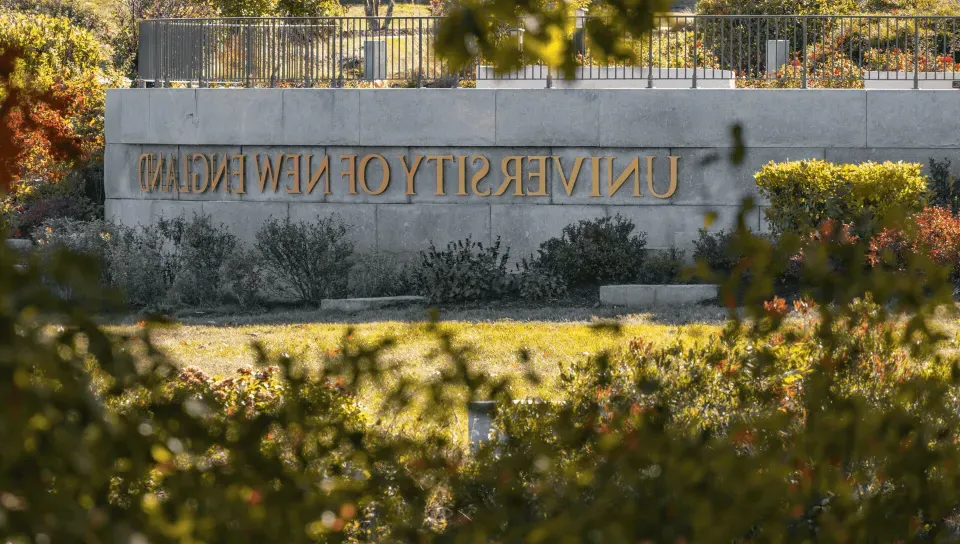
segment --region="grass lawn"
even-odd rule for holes
[[[661,344],[677,338],[692,342],[716,332],[725,313],[718,307],[669,308],[642,314],[622,314],[612,309],[599,307],[504,307],[474,306],[446,310],[440,315],[439,329],[453,335],[455,345],[468,348],[476,365],[492,376],[517,379],[513,391],[517,397],[555,397],[560,365],[602,352],[623,349],[631,338],[639,337]],[[397,343],[384,354],[384,363],[400,363],[396,377],[404,376],[420,382],[449,365],[449,360],[437,355],[439,345],[436,335],[430,332],[424,309],[407,308],[347,315],[334,313],[293,311],[241,317],[231,316],[181,316],[175,326],[155,332],[154,342],[179,365],[198,367],[209,374],[222,377],[233,374],[237,368],[255,364],[252,342],[260,342],[271,356],[286,352],[309,367],[319,365],[328,354],[335,353],[349,328],[357,342],[370,343],[390,337]],[[389,389],[390,382],[360,393],[361,400],[372,417],[376,414],[381,390]],[[131,322],[107,326],[110,331],[130,335],[138,326]],[[543,379],[538,386],[520,379],[530,369]],[[620,333],[592,325],[613,321],[621,323]],[[528,350],[529,366],[521,364],[520,350]]]

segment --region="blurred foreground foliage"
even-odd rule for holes
[[[258,367],[221,380],[175,366],[151,343],[151,330],[165,324],[150,319],[135,337],[105,334],[93,316],[116,307],[118,294],[101,292],[95,263],[57,251],[17,268],[15,255],[0,248],[0,403],[0,537],[11,542],[131,542],[488,541],[571,542],[898,541],[945,538],[956,534],[953,524],[960,501],[960,453],[957,391],[960,369],[929,319],[938,308],[953,308],[948,271],[918,257],[895,267],[870,266],[869,260],[886,258],[838,229],[807,238],[782,236],[776,244],[745,229],[748,203],[729,242],[742,257],[724,282],[721,297],[732,309],[724,332],[693,347],[652,345],[642,339],[624,340],[623,350],[586,359],[563,372],[562,403],[510,403],[510,383],[477,372],[465,349],[436,326],[437,346],[451,364],[424,382],[384,380],[398,368],[382,358],[392,341],[366,345],[347,335],[339,349],[329,350],[309,373],[289,359],[270,360],[261,349]],[[500,438],[469,452],[460,441],[464,401],[487,398],[501,400],[497,423]],[[382,388],[384,420],[402,410],[423,423],[422,432],[406,434],[362,415],[355,392],[366,386]],[[773,296],[773,283],[789,266],[795,269],[804,294],[792,304],[800,317],[787,317],[788,303]]]

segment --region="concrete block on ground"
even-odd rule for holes
[[[960,148],[960,92],[954,90],[932,91],[894,91],[873,90],[865,92],[867,99],[867,147],[908,148]]]
[[[496,146],[530,145],[534,143],[545,146],[599,146],[601,129],[600,118],[600,93],[592,90],[546,90],[499,90],[496,94]]]
[[[333,203],[323,203],[291,202],[289,208],[289,217],[292,222],[313,222],[319,219],[328,218],[335,216],[347,225],[347,237],[355,243],[355,254],[374,252],[376,248],[376,204],[364,204],[348,205]]]
[[[276,89],[196,89],[197,95],[198,141],[209,145],[274,145],[281,141],[283,126],[282,120],[283,110],[282,94]]]
[[[552,167],[551,148],[512,147],[508,148],[447,148],[411,147],[406,165],[412,169],[416,156],[424,157],[419,164],[415,178],[415,194],[410,197],[410,202],[440,203],[545,204],[551,203]],[[504,168],[512,175],[520,174],[522,196],[516,196],[517,182],[504,185],[507,176],[503,174]],[[438,165],[443,162],[443,195],[437,195]],[[482,174],[485,168],[487,173],[477,184],[475,193],[472,182],[475,176]],[[461,167],[463,172],[463,188],[467,195],[461,196],[460,178]],[[502,188],[505,192],[499,196],[495,195]],[[446,159],[426,159],[440,156]],[[489,196],[478,196],[487,192]],[[519,157],[514,160],[507,157]],[[530,157],[542,157],[537,160]]]
[[[491,433],[494,432],[493,423],[493,419],[496,413],[496,401],[473,401],[468,403],[468,437],[471,448],[476,448],[491,439]]]
[[[444,248],[448,242],[464,239],[470,236],[474,242],[490,243],[490,207],[486,205],[462,204],[377,204],[377,246],[381,252],[412,253],[428,249],[431,242],[439,248]]]
[[[600,287],[600,298],[601,304],[618,306],[639,307],[648,307],[656,305],[666,305],[695,304],[714,299],[718,296],[719,286],[715,285],[610,285]]]
[[[360,93],[360,145],[406,146],[414,143],[425,146],[494,146],[496,133],[496,91],[473,89],[385,89],[381,90],[365,90]]]
[[[360,141],[360,90],[354,89],[282,89],[283,117],[282,136],[278,144],[289,145],[358,145]]]
[[[19,252],[24,253],[28,252],[33,249],[34,245],[33,241],[29,239],[11,238],[5,240],[7,247],[15,251]]]
[[[322,299],[320,310],[347,312],[357,312],[384,308],[396,306],[413,305],[426,305],[427,299],[421,296],[394,296],[392,297],[352,298],[342,299]]]
[[[728,147],[732,146],[731,127],[738,122],[744,126],[744,138],[748,147],[856,147],[866,145],[866,95],[864,91],[838,90],[682,89],[646,89],[642,90],[610,90],[600,94],[600,145],[614,147]]]

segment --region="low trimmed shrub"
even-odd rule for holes
[[[516,265],[517,270],[513,279],[513,289],[518,297],[524,300],[546,300],[559,298],[567,294],[567,285],[563,278],[548,270],[536,260],[530,261],[524,259]]]
[[[649,251],[644,261],[639,280],[643,284],[672,284],[681,282],[681,273],[685,267],[685,252],[674,246],[664,250],[653,250]]]
[[[698,239],[693,241],[694,246],[693,257],[695,262],[706,264],[712,271],[720,273],[729,273],[737,267],[742,257],[734,251],[732,246],[733,232],[721,229],[713,234],[705,229],[700,229]]]
[[[927,197],[927,180],[921,173],[921,165],[913,163],[869,162],[855,165],[835,164],[819,159],[778,163],[772,162],[762,167],[755,177],[760,193],[771,202],[765,213],[773,232],[778,235],[785,232],[809,233],[829,218],[853,225],[858,234],[870,235],[899,214],[920,211]]]
[[[509,248],[502,248],[499,236],[492,244],[486,246],[469,238],[448,243],[445,249],[440,250],[431,242],[428,250],[420,252],[418,262],[415,268],[415,278],[419,293],[432,302],[462,302],[499,299],[512,292],[511,279],[508,273]]]
[[[102,263],[101,284],[120,287],[133,307],[144,308],[210,306],[222,302],[225,296],[233,296],[244,306],[255,300],[260,285],[257,277],[260,257],[240,249],[238,241],[222,224],[216,226],[206,214],[190,217],[161,218],[155,225],[128,227],[100,220],[86,221],[63,219],[49,221],[37,232],[36,241],[41,254],[51,254],[55,248],[63,247],[72,251],[93,256]]]
[[[238,239],[222,224],[214,225],[209,215],[195,215],[188,220],[182,215],[172,219],[161,218],[155,225],[163,239],[170,242],[168,248],[169,258],[173,260],[172,266],[176,271],[171,281],[170,300],[178,305],[194,305],[205,306],[217,303],[223,298],[225,282],[223,278],[240,272],[236,270],[231,271],[225,266],[229,262],[235,266],[238,264],[232,258],[239,248]]]
[[[947,208],[955,213],[960,211],[960,185],[950,172],[951,160],[944,158],[941,162],[931,158],[929,163],[930,169],[930,174],[928,186],[930,193],[930,205],[936,207]]]
[[[156,226],[139,226],[135,228],[119,226],[108,247],[107,259],[109,270],[109,281],[122,290],[132,306],[140,308],[155,308],[167,301],[167,295],[176,276],[175,260],[170,258],[164,246],[164,241]]]
[[[287,219],[281,220],[271,216],[256,234],[256,248],[262,256],[264,269],[270,275],[270,283],[282,292],[312,304],[319,304],[323,299],[342,295],[346,290],[349,271],[353,264],[354,243],[347,238],[347,225],[337,216],[309,221],[294,222]]]
[[[416,292],[412,266],[409,264],[379,253],[359,254],[350,272],[347,289],[349,296],[354,297],[378,297],[411,295]]]
[[[542,243],[538,251],[537,261],[547,270],[563,279],[571,286],[591,285],[607,282],[623,282],[636,281],[642,273],[646,246],[646,234],[642,232],[634,234],[635,224],[618,214],[613,217],[607,217],[591,220],[582,220],[564,227],[560,237],[550,239]]]

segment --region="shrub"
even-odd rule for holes
[[[288,17],[340,17],[346,14],[345,8],[340,4],[339,0],[279,0],[277,4],[277,15]]]
[[[937,265],[948,269],[954,282],[960,282],[960,219],[950,211],[944,208],[930,207],[913,216],[906,228],[889,228],[883,230],[871,239],[870,244],[869,263],[875,266],[883,265],[904,273],[912,268],[910,261],[917,256],[925,257]]]
[[[103,121],[106,87],[119,85],[119,79],[113,71],[104,68],[108,63],[94,34],[73,25],[65,18],[43,15],[0,12],[0,51],[23,51],[15,72],[16,79],[31,81],[29,89],[23,88],[4,99],[16,102],[4,109],[0,120],[18,152],[8,157],[5,152],[0,167],[11,174],[14,181],[40,179],[46,182],[62,180],[72,168],[83,165],[103,149]]]
[[[640,276],[637,280],[643,284],[664,284],[681,283],[681,273],[685,266],[684,252],[676,247],[671,247],[665,250],[655,250],[649,251],[644,261]]]
[[[274,15],[277,11],[278,4],[277,0],[213,0],[211,3],[222,17],[262,17]]]
[[[584,220],[565,226],[560,237],[550,239],[542,243],[538,251],[538,260],[545,269],[562,278],[571,286],[612,282],[635,281],[642,271],[646,241],[646,233],[633,234],[635,227],[634,223],[618,214],[613,217],[605,217],[593,220]]]
[[[15,193],[2,197],[2,211],[6,229],[16,237],[33,237],[41,226],[54,219],[66,219],[78,221],[90,221],[102,216],[102,208],[82,192],[82,188],[72,177],[59,183],[50,183],[46,180],[36,180],[19,184]]]
[[[906,281],[883,270],[847,277],[818,272],[824,286],[797,310],[818,312],[784,320],[789,304],[773,297],[767,281],[751,282],[748,306],[733,312],[722,332],[659,347],[639,337],[615,352],[587,356],[564,367],[557,384],[563,404],[511,404],[512,384],[491,374],[439,326],[426,326],[437,333],[437,355],[451,364],[420,379],[391,379],[385,356],[402,365],[388,339],[376,344],[348,336],[305,373],[300,362],[258,351],[259,366],[217,380],[191,369],[181,370],[153,343],[152,324],[118,336],[100,326],[88,307],[52,298],[36,270],[17,271],[12,253],[0,247],[0,319],[11,329],[1,337],[0,396],[7,404],[0,429],[3,462],[12,469],[0,472],[7,540],[93,541],[172,540],[246,542],[345,541],[517,541],[534,534],[542,541],[764,542],[838,540],[866,542],[949,540],[960,472],[957,358],[929,318],[943,305],[953,305],[948,286],[932,277]],[[451,429],[463,430],[462,401],[494,396],[501,403],[496,425],[513,439],[477,447],[469,456],[450,436]],[[383,423],[375,424],[352,393],[373,390],[385,400]],[[777,249],[758,238],[744,244],[761,275]],[[65,265],[50,272],[72,278],[98,300],[98,283]],[[417,433],[399,432],[390,416],[404,412],[415,417]],[[852,292],[875,292],[875,297],[854,298],[831,288],[852,283]],[[865,255],[841,252],[834,256],[850,268]]]
[[[729,232],[722,229],[713,234],[705,229],[700,229],[698,239],[694,241],[693,260],[698,263],[705,263],[712,271],[728,274],[738,266],[742,257],[734,251],[732,246],[733,232]]]
[[[182,215],[172,219],[160,218],[156,225],[157,232],[166,243],[164,248],[175,271],[168,296],[177,304],[206,305],[219,302],[223,296],[225,283],[224,278],[232,274],[244,275],[244,270],[231,270],[226,266],[229,261],[236,267],[241,264],[232,257],[238,250],[238,239],[222,224],[214,225],[209,215],[195,215],[189,220]]]
[[[950,174],[951,161],[945,158],[942,162],[934,159],[930,159],[930,174],[928,186],[931,206],[949,209],[955,213],[960,211],[960,185],[956,184],[956,179]]]
[[[476,242],[469,238],[448,243],[444,250],[437,249],[431,241],[429,249],[421,252],[415,270],[415,280],[420,293],[432,302],[460,302],[498,299],[510,293],[512,289],[507,269],[507,263],[509,259],[509,249],[505,248],[501,252],[501,244],[499,236],[492,244],[485,247],[481,242]]]
[[[416,288],[412,266],[408,263],[399,261],[386,255],[377,253],[359,255],[353,267],[350,272],[347,290],[351,297],[377,297],[410,295],[416,292]]]
[[[337,216],[327,218],[319,218],[314,222],[282,220],[272,217],[266,221],[256,235],[256,248],[262,256],[264,269],[270,274],[271,284],[276,286],[284,293],[296,296],[299,300],[318,305],[323,298],[342,295],[346,289],[349,271],[353,263],[351,259],[355,246],[347,237],[347,225]]]
[[[897,213],[915,211],[922,207],[927,193],[925,177],[920,173],[921,165],[909,163],[864,163],[857,165],[839,165],[820,160],[807,160],[781,163],[768,163],[755,176],[760,193],[769,200],[770,206],[764,210],[774,234],[786,232],[811,232],[829,218],[854,225],[858,233],[871,235],[881,225],[897,217]]]
[[[165,251],[163,238],[156,226],[140,226],[134,227],[119,227],[112,237],[107,249],[108,276],[110,282],[121,289],[132,306],[140,308],[156,308],[167,300],[167,294],[176,277],[175,263]]]
[[[523,259],[516,267],[513,289],[518,297],[524,300],[544,300],[561,298],[567,291],[567,286],[563,278],[549,271],[537,261],[530,261]]]
[[[62,248],[95,257],[102,265],[101,284],[119,287],[134,307],[156,308],[162,307],[206,306],[220,302],[228,294],[236,298],[243,306],[255,301],[259,290],[258,257],[240,250],[237,239],[221,225],[214,225],[208,215],[196,215],[189,219],[182,216],[171,219],[161,218],[155,225],[128,227],[98,220],[86,221],[59,219],[49,221],[37,232],[36,241],[41,254],[52,255],[55,249]]]

